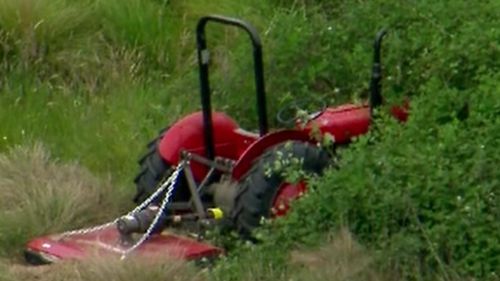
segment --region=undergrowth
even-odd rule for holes
[[[338,170],[327,171],[322,179],[317,180],[310,191],[293,206],[294,211],[289,216],[269,224],[255,234],[263,240],[260,245],[240,248],[242,252],[236,253],[230,264],[220,264],[221,281],[231,272],[238,272],[251,260],[256,260],[256,255],[274,256],[261,263],[272,264],[272,268],[284,267],[283,272],[288,270],[285,253],[299,245],[321,246],[328,231],[346,226],[361,243],[373,251],[376,264],[387,272],[394,272],[399,280],[498,280],[500,272],[500,237],[496,234],[500,229],[499,176],[496,168],[500,155],[497,151],[499,140],[498,132],[500,107],[500,88],[498,72],[476,78],[481,85],[473,90],[462,91],[445,87],[435,78],[421,87],[422,95],[412,100],[411,117],[407,124],[400,124],[381,113],[374,130],[369,134],[360,138],[348,149],[342,151]],[[440,93],[438,99],[433,95],[438,89]],[[469,114],[463,114],[465,104]],[[237,280],[238,273],[232,279]]]

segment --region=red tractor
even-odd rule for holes
[[[196,29],[202,111],[193,113],[179,120],[148,145],[148,152],[139,161],[141,169],[135,180],[137,191],[134,201],[140,205],[129,214],[105,225],[89,229],[74,231],[61,235],[38,238],[30,242],[26,251],[27,260],[35,262],[84,257],[88,251],[87,246],[91,244],[103,252],[113,252],[125,255],[133,251],[144,254],[158,254],[177,255],[187,259],[215,256],[223,252],[219,248],[163,231],[177,225],[199,229],[214,221],[219,220],[245,237],[250,239],[252,230],[259,226],[262,218],[282,216],[288,211],[290,201],[300,196],[307,188],[304,179],[293,183],[287,182],[283,168],[288,166],[314,174],[321,174],[325,167],[331,164],[336,147],[348,144],[354,137],[364,134],[369,130],[373,109],[382,103],[380,51],[384,30],[377,34],[374,46],[374,61],[370,86],[370,101],[363,104],[346,104],[335,107],[324,106],[313,113],[302,114],[300,118],[283,120],[285,112],[298,107],[297,103],[286,106],[278,115],[278,120],[295,122],[294,129],[269,130],[267,116],[261,41],[255,28],[245,21],[219,16],[206,16],[199,20]],[[210,53],[207,47],[205,28],[208,23],[217,23],[237,27],[247,32],[252,42],[259,129],[258,134],[243,130],[233,119],[221,112],[212,112],[209,76]],[[391,108],[393,115],[402,122],[407,119],[407,106]],[[322,147],[320,139],[328,137],[334,140],[332,147]],[[137,233],[142,233],[140,240],[134,237]]]

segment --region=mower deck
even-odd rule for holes
[[[36,265],[52,263],[67,260],[82,260],[97,255],[102,256],[106,255],[120,257],[127,248],[122,246],[120,242],[120,235],[116,228],[112,227],[90,233],[74,235],[62,238],[61,235],[51,235],[36,238],[28,242],[25,251],[25,258],[28,263]],[[158,259],[169,259],[198,260],[204,258],[211,259],[223,254],[223,250],[217,247],[197,241],[193,239],[167,232],[153,235],[134,251],[130,255],[135,256],[146,257]]]

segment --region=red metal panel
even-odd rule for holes
[[[406,122],[409,116],[410,104],[408,99],[406,99],[402,105],[398,106],[394,106],[391,108],[391,112],[392,116],[402,122]]]
[[[299,183],[293,184],[285,182],[281,184],[276,195],[273,202],[272,217],[281,217],[286,215],[290,209],[290,203],[294,200],[300,198],[307,190],[307,185],[304,181],[300,181]]]
[[[204,151],[203,121],[201,112],[197,112],[189,115],[176,122],[165,134],[159,146],[160,153],[166,161],[174,165],[178,163],[181,150],[189,150],[187,151],[199,150]],[[231,143],[234,139],[234,130],[238,128],[237,123],[225,114],[218,112],[213,112],[213,122],[215,143],[218,144]],[[222,154],[226,154],[229,158],[234,158],[234,150],[225,149],[221,151]]]
[[[201,111],[189,115],[176,122],[165,134],[159,145],[160,154],[165,161],[171,165],[176,165],[180,158],[180,152],[184,150],[204,156],[205,152],[203,129],[203,120]],[[238,128],[237,123],[225,114],[218,112],[212,113],[216,155],[232,159],[237,159],[237,148],[240,137],[234,133]],[[207,172],[207,167],[193,161],[190,165],[196,180],[201,180]]]
[[[46,236],[33,239],[27,245],[26,250],[32,254],[37,255],[42,259],[49,256],[61,260],[81,260],[92,256],[96,254],[120,256],[120,250],[127,249],[119,244],[119,234],[116,228],[112,227],[95,232],[81,235],[73,235],[62,239],[56,235]],[[220,248],[185,237],[180,236],[170,233],[154,234],[131,254],[134,255],[152,257],[161,259],[174,258],[188,260],[198,259],[204,257],[209,258],[224,254],[224,251]]]
[[[233,169],[233,173],[232,175],[233,179],[238,180],[248,171],[256,158],[262,155],[265,150],[270,147],[283,142],[290,140],[295,140],[307,142],[308,141],[312,141],[307,132],[296,130],[283,130],[279,131],[273,132],[264,136],[251,144],[243,153],[235,165]]]
[[[350,141],[352,137],[364,134],[368,131],[371,121],[370,107],[366,105],[361,105],[347,104],[333,108],[327,108],[323,113],[307,124],[305,131],[309,133],[316,128],[320,130],[323,134],[328,133],[335,137],[336,143],[342,144]]]

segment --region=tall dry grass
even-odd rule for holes
[[[352,235],[348,230],[343,229],[331,237],[329,241],[316,250],[299,250],[293,251],[290,255],[290,262],[293,268],[301,267],[294,275],[294,280],[317,280],[346,281],[354,280],[373,281],[388,281],[397,279],[386,272],[383,273],[377,270],[377,266],[371,253],[356,241]]]
[[[9,273],[9,268],[8,268],[6,263],[4,261],[0,260],[0,281],[13,281],[13,279],[10,272]]]
[[[49,266],[37,267],[12,266],[9,271],[12,280],[39,281],[64,281],[68,280],[75,281],[135,281],[144,280],[167,281],[197,281],[208,280],[205,273],[184,262],[176,260],[156,260],[156,261],[134,258],[130,258],[122,261],[118,258],[108,258],[97,257],[81,262],[66,262]],[[7,279],[4,281],[11,281]]]
[[[14,147],[4,154],[0,154],[0,255],[10,256],[23,249],[23,245],[29,238],[39,235],[63,231],[96,223],[102,222],[117,214],[121,200],[118,190],[113,188],[109,180],[96,179],[90,172],[76,163],[62,163],[52,158],[49,152],[40,144],[36,144],[30,147]]]
[[[273,248],[246,248],[246,252],[235,253],[232,257],[218,264],[211,276],[213,280],[249,281],[258,280],[297,281],[390,281],[402,280],[396,274],[389,269],[380,269],[376,253],[362,246],[348,229],[344,228],[329,235],[323,242],[319,243],[318,248],[313,248],[302,246],[296,247],[292,250],[281,249],[273,252]]]

